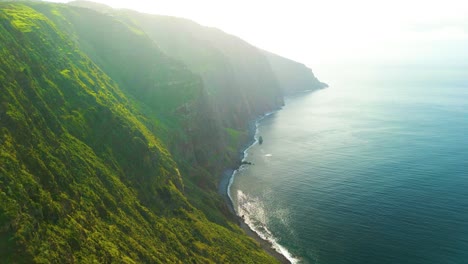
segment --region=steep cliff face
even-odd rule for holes
[[[114,13],[124,18],[127,24],[141,28],[167,54],[185,63],[192,71],[197,73],[201,76],[208,95],[207,101],[214,111],[214,119],[221,129],[219,134],[224,146],[222,150],[214,155],[204,155],[210,157],[204,164],[204,169],[209,168],[210,177],[203,177],[200,182],[204,185],[214,183],[219,184],[220,176],[227,167],[234,168],[238,167],[239,151],[249,141],[248,122],[260,115],[277,109],[284,105],[282,92],[275,75],[265,55],[257,48],[234,36],[225,33],[217,29],[202,26],[189,20],[164,16],[143,14],[132,11],[125,10]],[[208,136],[196,142],[203,144],[207,141],[213,141]],[[224,157],[224,162],[219,162],[220,157]],[[202,147],[195,145],[195,149],[203,149]],[[222,209],[225,213],[227,208]]]
[[[105,72],[115,81],[132,102],[146,117],[145,122],[156,135],[161,138],[170,151],[185,176],[186,195],[212,219],[218,222],[225,222],[225,216],[220,214],[219,207],[227,214],[225,206],[215,193],[218,176],[221,172],[223,166],[228,166],[237,156],[234,151],[227,152],[229,141],[215,113],[213,102],[208,95],[199,76],[193,73],[181,62],[169,57],[159,49],[158,45],[143,32],[139,27],[122,22],[122,18],[114,14],[101,14],[87,8],[60,9],[61,17],[54,15],[50,9],[37,7],[63,31],[67,33],[84,52]]]
[[[328,85],[318,80],[313,73],[312,70],[301,63],[285,58],[269,52],[263,51],[270,64],[284,94],[287,94],[304,91],[308,91],[326,88]]]
[[[182,61],[193,71],[201,75],[208,93],[212,96],[217,112],[226,127],[238,129],[245,129],[247,120],[259,115],[277,108],[283,105],[283,99],[279,85],[267,59],[259,49],[234,36],[225,33],[217,29],[204,27],[188,20],[170,17],[143,14],[131,11],[123,11],[119,13],[128,18],[128,23],[138,25],[169,55]],[[233,102],[233,98],[239,98]]]
[[[238,162],[238,149],[247,141],[247,122],[253,118],[283,105],[282,90],[267,55],[242,40],[215,29],[205,28],[187,20],[142,14],[131,11],[116,11],[105,6],[81,2],[79,7],[62,4],[34,3],[2,3],[0,7],[0,169],[0,259],[17,263],[84,262],[165,263],[270,263],[275,262],[238,228],[216,188],[223,169]]]
[[[50,4],[18,4],[0,3],[0,91],[0,258],[7,263],[121,262],[128,263],[199,263],[246,262],[266,263],[275,261],[263,252],[232,223],[218,212],[209,217],[197,208],[197,194],[202,193],[178,163],[168,147],[171,140],[169,135],[185,128],[186,109],[203,110],[203,87],[199,78],[180,64],[167,57],[147,38],[116,20],[82,9]],[[107,34],[113,40],[123,42],[121,46],[108,46],[108,50],[100,49],[108,44],[98,33]],[[148,62],[142,59],[140,51],[149,56]],[[187,132],[175,137],[180,140],[191,133]],[[212,211],[219,210],[215,200]],[[107,32],[99,32],[100,28],[108,28]],[[133,51],[125,45],[134,46]],[[112,67],[115,62],[121,66]]]

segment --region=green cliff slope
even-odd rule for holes
[[[224,203],[216,193],[217,181],[222,169],[237,158],[235,147],[229,152],[230,139],[223,130],[213,108],[213,102],[204,89],[201,78],[188,70],[186,66],[163,53],[155,42],[146,35],[140,28],[123,23],[120,18],[113,15],[103,15],[89,9],[61,7],[60,12],[61,16],[56,16],[52,10],[45,5],[35,7],[50,19],[64,32],[105,72],[115,81],[131,101],[131,105],[137,107],[145,117],[141,119],[167,146],[185,176],[186,196],[212,220],[226,225],[226,216],[231,217]]]
[[[283,105],[283,99],[280,87],[267,59],[259,49],[234,36],[225,33],[217,29],[201,26],[191,21],[178,18],[145,14],[124,10],[116,13],[127,18],[127,23],[141,27],[167,54],[182,61],[193,71],[201,75],[207,91],[213,99],[215,109],[224,126],[237,129],[245,129],[246,121],[266,112],[274,110]],[[232,98],[240,98],[234,104]]]
[[[207,93],[198,77],[181,64],[169,58],[141,31],[110,17],[79,8],[49,4],[20,4],[0,3],[0,144],[0,260],[17,263],[112,262],[135,263],[270,263],[276,261],[266,254],[229,219],[218,212],[207,216],[208,209],[198,207],[205,173],[209,184],[211,170],[195,173],[213,162],[196,141],[205,138],[189,131],[193,120],[212,125],[212,129],[220,129],[215,121],[202,119],[203,115],[213,111],[205,102]],[[183,143],[193,150],[183,158],[193,158],[181,164],[182,154],[176,151]],[[213,210],[221,211],[220,198],[214,198]],[[215,148],[223,148],[221,135]],[[193,118],[186,117],[193,112]]]
[[[69,5],[37,2],[0,1],[0,133],[0,262],[21,263],[276,263],[275,259],[265,253],[258,244],[244,234],[217,189],[223,169],[238,167],[239,149],[248,141],[248,124],[253,118],[283,106],[283,95],[294,86],[309,89],[318,88],[321,84],[305,66],[278,56],[266,53],[236,37],[215,29],[204,27],[185,19],[143,14],[127,10],[115,10],[104,5],[81,1]]]

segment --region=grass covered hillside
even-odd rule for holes
[[[244,234],[223,210],[222,199],[215,194],[216,187],[215,173],[233,157],[219,155],[222,149],[233,144],[214,113],[212,101],[200,78],[182,63],[171,58],[140,28],[112,16],[81,8],[58,4],[1,2],[0,7],[0,151],[0,260],[7,263],[114,263],[272,263],[276,260],[266,254],[255,242]]]
[[[130,26],[114,15],[102,14],[87,8],[78,8],[65,6],[35,5],[34,8],[48,17],[63,32],[71,38],[80,49],[84,52],[121,88],[123,93],[130,99],[131,105],[140,111],[139,117],[155,135],[163,141],[177,163],[181,172],[185,177],[185,194],[209,219],[222,224],[227,224],[225,216],[232,217],[228,212],[225,204],[216,193],[216,186],[221,170],[237,159],[237,142],[232,142],[232,136],[226,133],[215,113],[213,106],[213,99],[206,92],[200,77],[191,72],[184,64],[169,57],[159,49],[158,45],[136,26]],[[57,9],[62,16],[56,16]]]

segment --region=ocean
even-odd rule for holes
[[[337,72],[323,81],[330,83],[330,88],[310,93],[298,94],[287,98],[285,108],[258,121],[257,137],[262,136],[263,144],[256,143],[247,150],[245,159],[254,165],[243,165],[235,174],[229,192],[237,212],[261,236],[274,242],[276,248],[295,263],[345,264],[378,263],[418,264],[437,263],[468,263],[468,76],[465,72],[446,69],[411,69],[396,67],[389,67],[360,72],[358,68],[352,73]]]

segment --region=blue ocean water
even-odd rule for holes
[[[263,136],[263,145],[254,144],[248,151],[246,160],[255,164],[242,167],[236,174],[230,190],[236,209],[257,232],[276,243],[279,248],[295,262],[328,264],[355,263],[425,263],[468,263],[468,76],[431,71],[386,70],[341,78],[339,74],[330,80],[331,88],[288,98],[285,108],[263,119],[259,124],[257,136]]]

